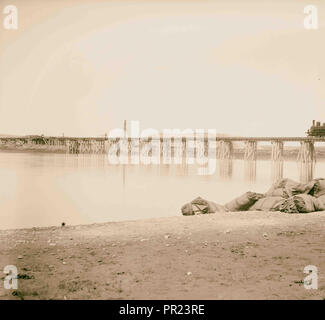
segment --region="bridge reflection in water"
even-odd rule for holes
[[[211,138],[207,136],[196,136],[195,134],[189,137],[171,137],[167,140],[161,136],[145,138],[128,138],[124,137],[118,138],[83,138],[61,137],[28,136],[20,137],[0,137],[0,145],[5,148],[11,147],[19,149],[30,148],[35,147],[44,148],[44,151],[59,150],[68,154],[77,154],[81,159],[83,154],[95,154],[98,156],[97,161],[105,161],[108,150],[112,147],[119,145],[119,153],[123,148],[126,158],[138,157],[137,151],[146,149],[148,141],[157,142],[160,140],[161,146],[158,152],[167,153],[171,156],[177,155],[177,159],[182,159],[186,152],[190,151],[191,155],[195,158],[199,156],[205,157],[212,144],[214,149],[213,156],[218,162],[219,170],[219,175],[221,179],[230,179],[233,174],[234,145],[237,143],[243,143],[244,147],[244,172],[245,180],[252,182],[256,180],[257,143],[262,142],[266,142],[271,143],[271,177],[273,181],[282,178],[284,175],[283,163],[284,144],[288,142],[299,142],[300,146],[297,159],[300,181],[305,182],[310,180],[314,177],[314,173],[316,160],[316,154],[314,144],[317,142],[325,142],[325,137],[219,137]],[[188,175],[190,164],[184,164],[182,160],[175,164],[174,170],[176,175]],[[161,174],[168,174],[170,167],[162,161],[156,163],[160,168]],[[84,160],[89,162],[89,157],[85,157]],[[151,170],[148,165],[146,170]]]
[[[225,179],[229,180],[232,178],[233,170],[233,160],[231,159],[220,159],[219,162],[219,175],[221,179]]]
[[[314,178],[315,164],[316,164],[315,161],[310,161],[308,162],[302,162],[298,163],[299,171],[300,182],[304,183],[308,182]]]
[[[284,164],[283,160],[271,160],[271,178],[272,182],[274,182],[282,178],[283,178],[283,168]]]

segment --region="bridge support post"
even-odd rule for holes
[[[278,161],[283,159],[283,155],[284,145],[283,141],[275,140],[273,141],[271,141],[272,148],[271,151],[271,160],[274,161]]]
[[[139,164],[140,160],[140,143],[139,138],[133,138],[129,137],[128,140],[128,153],[129,153],[128,157],[130,162],[128,163],[133,164]]]
[[[71,141],[67,140],[65,142],[66,149],[66,153],[70,153],[70,142]]]
[[[109,148],[109,140],[107,139],[105,139],[104,144],[104,153],[107,154],[108,154]]]
[[[244,156],[245,160],[256,160],[256,159],[257,141],[253,140],[249,140],[245,142],[246,147],[245,148],[245,154]]]
[[[301,182],[304,183],[308,182],[313,179],[315,162],[316,162],[316,154],[313,141],[301,141],[301,145],[298,156],[300,179]]]
[[[233,145],[231,141],[221,140],[218,144],[218,152],[217,154],[219,159],[223,160],[226,159],[232,159],[233,153]]]
[[[298,161],[305,163],[308,162],[314,162],[316,159],[316,155],[313,141],[301,141],[301,146],[298,155]]]

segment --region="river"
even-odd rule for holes
[[[312,172],[310,168],[302,167],[294,160],[277,163],[273,163],[269,160],[260,160],[252,162],[236,159],[232,161],[217,161],[216,169],[214,174],[207,176],[198,175],[196,165],[115,165],[109,164],[106,155],[87,155],[32,153],[5,153],[0,153],[0,229],[35,227],[57,226],[64,222],[68,225],[149,218],[181,215],[180,209],[183,204],[198,196],[223,204],[247,191],[265,192],[276,178],[287,177],[299,181],[309,180],[312,176],[317,177],[325,176],[325,160],[318,160]]]

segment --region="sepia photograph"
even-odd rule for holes
[[[118,301],[119,305],[112,314],[127,319],[182,315],[207,317],[208,300],[325,300],[325,1],[319,0],[0,0],[0,300],[95,300]]]

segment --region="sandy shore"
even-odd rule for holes
[[[325,299],[325,212],[295,215],[279,213],[245,212],[198,216],[166,218],[88,225],[0,231],[0,269],[9,264],[17,266],[19,273],[18,290],[6,290],[0,286],[0,299],[210,299]],[[303,285],[304,267],[311,264],[318,267],[318,290],[306,290]]]

